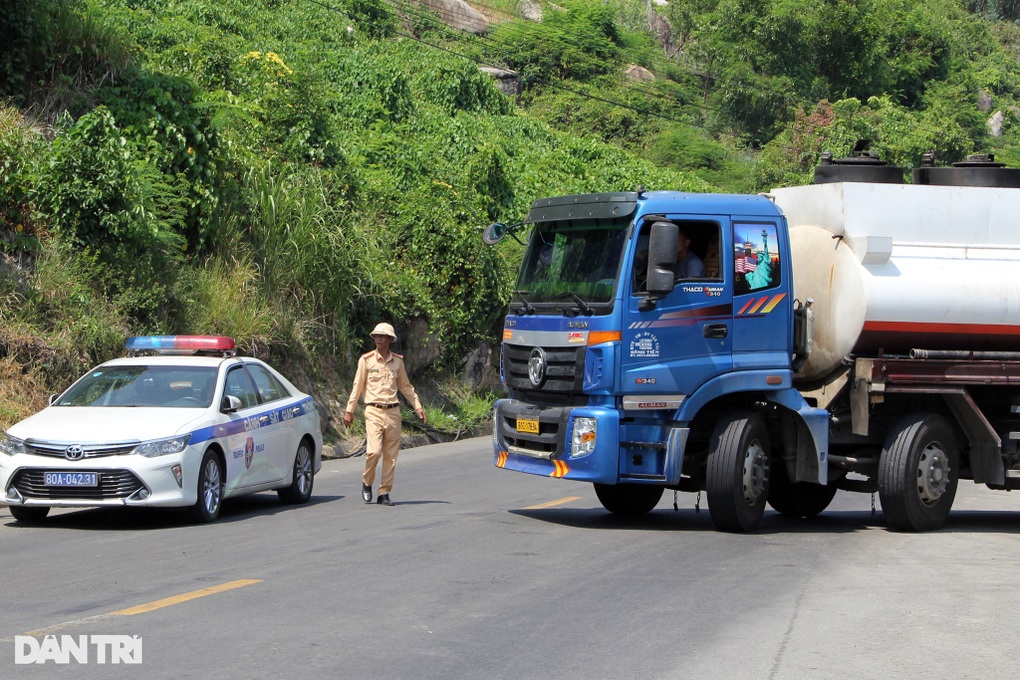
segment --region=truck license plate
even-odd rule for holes
[[[539,434],[539,421],[536,419],[518,418],[516,421],[516,429],[518,432]]]
[[[44,484],[47,486],[59,486],[63,487],[70,486],[93,487],[98,486],[98,473],[92,472],[48,472],[44,474]]]

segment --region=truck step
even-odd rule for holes
[[[660,481],[665,482],[667,478],[663,475],[646,474],[634,473],[627,474],[621,474],[620,476],[621,482],[629,479],[633,480],[650,481]]]

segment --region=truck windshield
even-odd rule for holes
[[[577,300],[594,305],[603,305],[612,301],[629,220],[610,221],[575,221],[538,224],[534,229],[521,267],[517,288],[531,304],[553,303],[586,307]]]

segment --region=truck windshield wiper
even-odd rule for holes
[[[524,313],[529,314],[533,314],[537,312],[536,308],[530,303],[526,296],[530,293],[527,291],[515,290],[513,294],[519,297],[523,303],[523,309]]]
[[[588,316],[594,315],[594,309],[582,298],[572,291],[569,290],[557,295],[552,299],[560,299],[569,298],[573,299],[582,313]]]

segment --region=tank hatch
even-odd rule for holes
[[[831,152],[822,152],[820,163],[815,169],[814,183],[819,184],[839,182],[857,182],[891,184],[903,184],[904,171],[902,167],[892,166],[878,157],[877,153],[869,151],[855,151],[851,157],[837,159],[833,159]]]
[[[935,167],[935,153],[929,152],[922,156],[922,166],[912,171],[912,184],[948,186],[961,186],[1007,188],[1020,188],[1020,169],[1006,168],[1004,163],[996,162],[993,154],[974,154],[967,156],[965,161],[953,163],[951,167]]]

